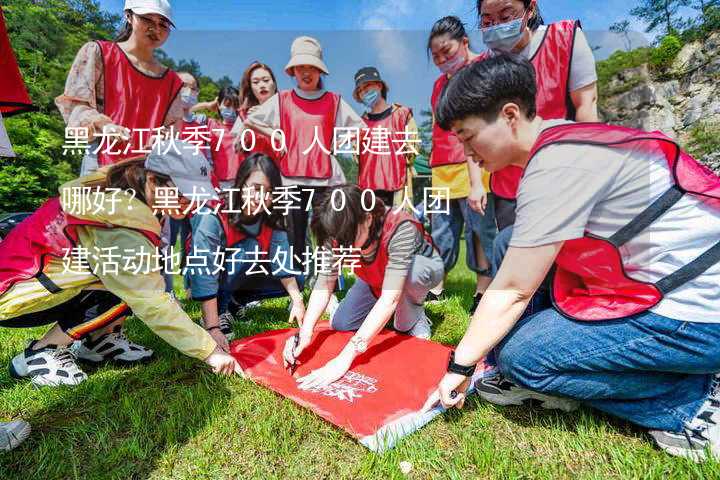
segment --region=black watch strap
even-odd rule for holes
[[[455,353],[453,350],[450,355],[447,370],[448,372],[470,377],[474,374],[477,365],[465,366],[455,363]]]

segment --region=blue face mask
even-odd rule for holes
[[[237,116],[237,112],[233,108],[222,106],[224,107],[220,107],[220,114],[224,121],[228,123],[233,122],[236,120]]]
[[[517,45],[521,40],[524,34],[524,14],[523,16],[510,22],[482,29],[482,35],[483,41],[487,47],[494,51],[510,53]]]
[[[376,88],[365,93],[361,100],[362,102],[368,110],[372,109],[378,101],[380,97],[380,92]]]

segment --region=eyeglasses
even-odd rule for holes
[[[156,22],[154,20],[147,16],[134,13],[133,15],[139,18],[146,28],[151,28],[161,30],[165,32],[169,32],[171,28],[171,24],[167,21],[163,20]]]

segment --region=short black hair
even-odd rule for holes
[[[449,130],[453,122],[475,115],[490,123],[496,119],[504,105],[511,102],[516,103],[529,119],[534,119],[536,115],[536,79],[534,67],[529,61],[517,55],[503,53],[471,64],[452,77],[444,89],[435,112],[436,121],[441,128]]]

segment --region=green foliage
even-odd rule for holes
[[[650,63],[656,72],[662,72],[670,67],[684,45],[676,35],[666,35],[661,41],[657,48],[652,51],[650,58]]]
[[[700,158],[707,154],[720,151],[720,122],[697,122],[690,131],[690,137],[686,145],[687,151],[696,158]]]

